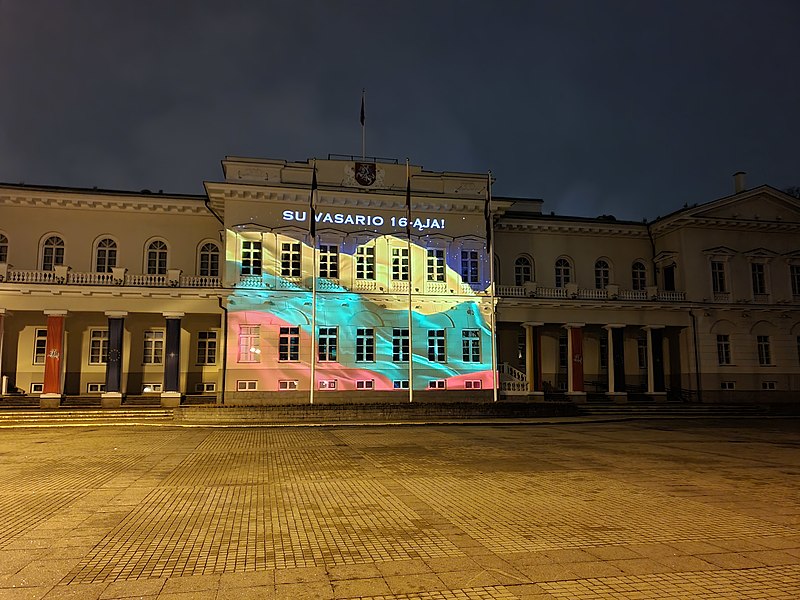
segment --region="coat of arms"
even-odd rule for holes
[[[355,162],[354,177],[357,183],[363,186],[369,186],[375,183],[377,174],[376,173],[376,163],[365,163]]]

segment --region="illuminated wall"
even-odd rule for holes
[[[369,230],[347,232],[320,228],[317,238],[317,268],[319,273],[320,246],[337,247],[337,278],[318,278],[316,300],[317,349],[325,356],[315,364],[316,390],[396,390],[402,393],[409,384],[409,365],[402,355],[402,332],[409,327],[409,306],[412,310],[413,390],[491,388],[491,340],[486,251],[479,236],[445,237],[445,218],[419,217],[409,257],[406,239],[380,231],[381,224]],[[293,225],[305,212],[292,210],[292,223],[276,231],[259,232],[248,226],[227,230],[227,271],[238,274],[228,304],[228,389],[233,391],[294,389],[309,390],[312,318],[312,248],[307,244],[308,232]],[[365,262],[358,271],[358,247],[370,248],[374,261],[374,278],[364,278]],[[403,231],[405,222],[396,216],[381,217],[383,227]],[[336,355],[331,355],[329,342],[319,332],[330,334],[335,327]],[[261,273],[255,273],[253,251],[261,250]],[[469,285],[462,283],[462,266],[475,281]],[[408,280],[403,280],[406,263],[410,265],[411,297]],[[299,272],[290,258],[296,258],[299,249]],[[429,335],[435,356],[429,358]],[[436,221],[438,227],[423,227]],[[330,253],[323,258],[330,264]],[[444,349],[444,356],[435,353]]]

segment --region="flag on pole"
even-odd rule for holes
[[[362,127],[365,125],[365,94],[363,90],[362,91],[361,105],[360,112],[360,123]]]
[[[410,169],[407,161],[407,178],[406,201],[406,228],[407,238],[410,242],[411,236],[411,198],[410,175]]]
[[[491,253],[491,245],[493,229],[491,199],[491,173],[489,173],[487,179],[487,189],[485,209],[486,231],[486,242],[487,252]]]
[[[310,217],[309,232],[312,239],[315,237],[316,231],[316,218],[317,188],[316,167],[314,164],[313,169],[310,197]]]

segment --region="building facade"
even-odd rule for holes
[[[490,183],[486,174],[434,172],[394,162],[342,158],[301,162],[227,157],[222,180],[205,182],[206,194],[197,196],[0,184],[0,369],[3,397],[25,394],[39,398],[42,406],[56,406],[76,396],[112,406],[146,397],[170,406],[192,396],[231,405],[313,402],[548,400],[606,398],[622,402],[633,396],[719,402],[743,400],[791,401],[800,387],[800,201],[767,185],[748,190],[738,174],[733,195],[643,223],[543,214],[540,200],[497,198],[488,203]]]

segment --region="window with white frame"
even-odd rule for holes
[[[533,280],[533,271],[532,264],[529,258],[523,256],[516,259],[514,264],[515,284],[517,286],[521,286]]]
[[[800,265],[792,264],[790,267],[790,278],[792,295],[796,297],[800,296]],[[0,262],[4,262],[4,261],[0,259]]]
[[[337,379],[331,379],[329,380],[319,380],[319,390],[335,390],[337,387]]]
[[[369,280],[375,280],[375,247],[372,245],[362,245],[357,247],[356,252],[356,279]]]
[[[392,343],[392,358],[393,362],[407,362],[409,359],[409,328],[393,328]]]
[[[298,390],[298,380],[279,380],[279,390],[285,391]]]
[[[64,261],[65,244],[62,238],[58,236],[49,236],[44,242],[42,249],[42,258],[41,269],[45,271],[53,271],[55,266],[59,265],[63,265]]]
[[[465,380],[464,385],[465,383],[465,389],[480,389],[482,388],[482,384],[481,380]]]
[[[562,288],[571,283],[572,277],[572,268],[570,262],[564,258],[558,258],[555,264],[555,287]]]
[[[409,380],[394,380],[393,383],[393,389],[409,389]]]
[[[765,263],[755,262],[751,264],[751,273],[752,291],[754,296],[767,294],[766,267]]]
[[[216,392],[216,382],[200,382],[195,385],[195,393],[212,393]]]
[[[197,339],[197,352],[196,356],[198,365],[212,365],[216,364],[217,350],[217,331],[199,331]]]
[[[241,263],[241,274],[247,276],[259,276],[262,272],[262,250],[261,241],[242,240]]]
[[[356,389],[363,390],[370,389],[374,389],[374,380],[370,379],[371,380],[356,380]]]
[[[481,362],[481,355],[480,332],[478,329],[464,329],[462,332],[462,358],[464,362],[470,362],[477,363]]]
[[[164,342],[164,331],[160,330],[148,330],[144,332],[143,357],[143,364],[163,364]]]
[[[757,352],[759,365],[763,366],[767,366],[772,364],[770,336],[766,335],[757,335]]]
[[[151,382],[153,383],[144,383],[142,386],[142,393],[158,393],[162,392],[163,387],[161,383]]]
[[[409,281],[409,249],[406,247],[393,247],[391,250],[391,276],[393,281]]]
[[[39,394],[43,393],[44,383],[40,383],[36,382],[38,383],[31,383],[30,387],[32,395],[33,394]]]
[[[441,380],[430,380],[428,383],[428,388],[431,389],[446,389],[446,380],[445,380],[439,379]]]
[[[428,360],[434,362],[446,362],[445,339],[445,329],[436,329],[434,330],[428,330],[427,334],[428,348]]]
[[[206,276],[215,277],[219,276],[219,247],[214,243],[209,242],[202,245],[199,250],[198,263],[198,276]]]
[[[763,381],[762,380],[761,385],[762,390],[776,390],[777,388],[777,382],[775,381]]]
[[[237,380],[237,391],[257,391],[257,380]]]
[[[147,274],[156,275],[164,275],[167,271],[167,258],[168,252],[166,243],[161,240],[154,240],[148,245],[146,258],[147,260]]]
[[[732,362],[731,355],[730,336],[726,334],[719,334],[716,336],[718,363],[720,365],[731,365]]]
[[[89,364],[97,365],[106,363],[108,354],[108,345],[109,341],[107,329],[90,329],[90,336],[89,359]]]
[[[356,362],[374,362],[375,358],[374,350],[375,344],[375,340],[374,329],[370,328],[356,328]]]
[[[600,259],[596,261],[594,266],[595,284],[595,289],[604,289],[610,284],[610,267],[608,261]]]
[[[338,335],[338,329],[335,327],[320,327],[318,341],[318,360],[321,362],[335,362],[337,359]]]
[[[711,261],[710,265],[711,269],[712,285],[712,291],[715,293],[724,293],[728,291],[727,288],[725,263],[722,261]]]
[[[281,245],[281,277],[301,277],[301,244],[298,242],[283,242]]]
[[[260,348],[260,325],[255,325],[244,324],[239,326],[238,345],[238,362],[243,363],[256,363],[260,362],[261,349]]]
[[[480,283],[480,255],[479,250],[467,249],[461,251],[461,278],[463,283],[472,284]]]
[[[733,381],[722,381],[720,384],[720,389],[728,391],[735,390],[735,382]]]
[[[640,261],[635,261],[632,265],[631,269],[632,283],[632,289],[635,291],[644,291],[647,285],[646,278],[646,266]]]
[[[427,251],[427,280],[430,281],[443,282],[446,278],[445,257],[445,253],[444,249],[438,248],[429,248]]]
[[[280,327],[279,332],[279,361],[299,361],[300,328],[289,326],[287,327]]]
[[[99,241],[96,248],[95,259],[95,272],[102,273],[111,273],[113,268],[117,267],[117,244],[113,239],[105,238]]]
[[[47,329],[43,328],[36,328],[34,334],[34,347],[33,364],[41,365],[45,364],[46,360],[47,334]]]
[[[0,263],[8,263],[8,249],[9,245],[8,238],[4,234],[0,234]]]
[[[339,249],[337,245],[327,244],[320,244],[319,249],[319,271],[318,276],[322,278],[335,279],[339,279]]]
[[[91,383],[87,383],[87,393],[91,394],[94,393],[102,393],[106,391],[106,384],[99,382],[93,382]]]

